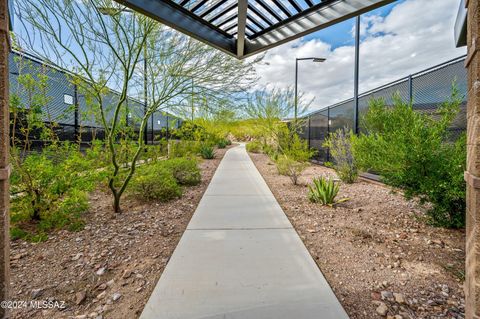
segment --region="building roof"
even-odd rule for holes
[[[124,0],[118,1],[123,4],[181,32],[240,59],[250,56],[313,32],[324,28],[395,1],[396,0]]]

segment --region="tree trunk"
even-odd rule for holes
[[[118,194],[114,194],[113,209],[115,214],[120,214],[122,211],[120,206],[121,194],[116,193]]]

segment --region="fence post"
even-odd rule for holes
[[[330,132],[330,107],[328,107],[327,110],[327,137],[329,136]],[[326,152],[327,161],[330,161],[330,157],[329,148],[326,149],[327,152]]]
[[[308,120],[308,146],[309,150],[311,146],[311,140],[310,142],[311,137],[310,133],[311,127],[311,118],[309,115]]]
[[[79,105],[78,92],[78,88],[77,84],[74,84],[74,137],[75,141],[77,141],[81,143],[81,141],[79,141],[80,134],[79,133]]]
[[[151,117],[151,142],[153,146],[154,140],[154,112]]]
[[[408,79],[409,93],[409,103],[413,105],[413,79],[412,75],[409,75]]]
[[[166,138],[168,141],[169,135],[169,118],[167,113],[166,118]]]
[[[354,78],[354,127],[353,129],[355,134],[358,134],[359,102],[359,69],[360,57],[359,53],[360,49],[360,14],[356,18],[355,41],[355,55]]]

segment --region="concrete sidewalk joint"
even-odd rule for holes
[[[144,309],[140,318],[145,319],[326,319],[347,319],[347,315],[262,177],[247,154],[243,144],[227,151],[182,237]]]

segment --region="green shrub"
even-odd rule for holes
[[[279,174],[283,175],[288,176],[294,185],[297,185],[299,177],[309,164],[306,162],[300,162],[293,159],[285,155],[281,155],[275,162]]]
[[[195,141],[179,140],[181,141],[170,141],[170,142],[167,148],[168,148],[168,158],[185,157],[192,157],[199,153],[199,143]]]
[[[201,173],[196,160],[195,159],[179,158],[165,160],[162,164],[171,171],[174,177],[180,185],[184,185],[189,186],[198,185],[201,181]]]
[[[130,184],[130,192],[137,197],[147,200],[156,200],[164,202],[180,197],[182,194],[182,189],[173,175],[171,170],[168,169],[159,162],[139,167]]]
[[[255,153],[260,153],[262,150],[262,144],[260,142],[256,141],[252,141],[247,144],[246,145],[246,149],[248,152]]]
[[[203,159],[214,159],[215,157],[215,152],[214,147],[206,143],[202,143],[200,147],[199,153]]]
[[[334,160],[333,167],[341,180],[346,183],[354,183],[358,177],[358,172],[356,162],[352,152],[351,140],[352,132],[346,132],[342,129],[340,129],[335,132],[330,134],[330,135],[323,145],[325,147],[329,148],[330,153]]]
[[[300,138],[298,134],[292,132],[288,142],[288,143],[284,141],[281,150],[282,153],[292,159],[298,162],[307,162],[316,154],[316,150],[309,148],[307,141]]]
[[[327,161],[323,163],[324,166],[328,168],[334,168],[334,164],[332,162],[328,161]]]
[[[217,147],[221,149],[226,148],[227,145],[229,145],[232,143],[230,142],[230,144],[228,144],[229,141],[226,139],[220,139],[217,143]]]
[[[308,197],[311,202],[315,203],[319,203],[323,205],[332,206],[338,203],[348,200],[349,199],[343,199],[336,201],[335,199],[338,194],[340,188],[338,184],[332,179],[323,177],[314,178],[311,185],[308,185],[309,191]]]
[[[66,143],[46,147],[39,153],[31,153],[24,157],[20,156],[20,150],[12,148],[12,158],[13,170],[11,178],[11,193],[13,194],[11,202],[11,221],[13,227],[21,228],[23,223],[35,220],[37,227],[35,231],[46,232],[53,228],[66,228],[78,231],[78,225],[83,225],[81,214],[88,209],[88,195],[105,175],[105,171],[95,169],[96,163],[86,155],[80,153],[78,145]]]
[[[387,107],[383,100],[375,100],[371,101],[369,108],[363,119],[363,124],[369,134],[362,134],[353,140],[353,150],[358,166],[364,170],[371,170],[380,173],[384,182],[395,187],[403,188],[406,198],[416,196],[423,202],[428,202],[432,204],[427,214],[431,223],[438,226],[449,227],[463,227],[465,222],[465,183],[463,176],[466,160],[466,151],[465,136],[453,142],[448,130],[458,113],[461,100],[455,87],[451,98],[438,108],[435,114],[430,115],[414,111],[410,104],[402,102],[398,96],[394,96],[394,107]]]

